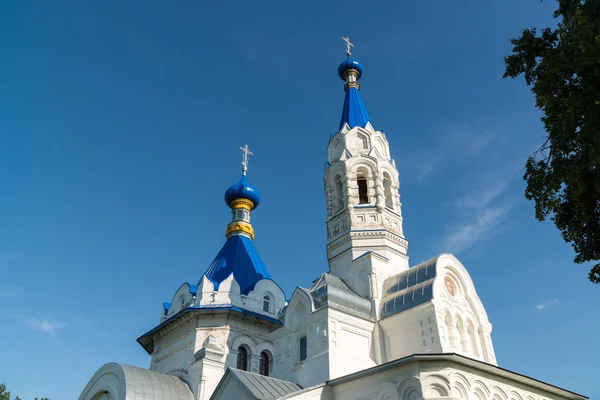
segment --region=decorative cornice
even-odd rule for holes
[[[349,82],[344,85],[344,90],[346,91],[350,88],[357,88],[355,89],[360,90],[360,84],[357,82]]]
[[[227,226],[226,232],[226,236],[229,237],[231,234],[236,233],[245,233],[249,235],[251,239],[254,239],[254,230],[251,224],[245,222],[239,221],[234,221]]]
[[[249,211],[253,210],[255,205],[254,204],[251,200],[243,198],[239,198],[241,199],[236,199],[232,201],[230,205],[232,209],[245,209]]]
[[[330,249],[337,247],[349,241],[353,238],[362,237],[368,237],[383,236],[400,245],[404,247],[408,247],[408,241],[400,236],[395,234],[384,228],[382,229],[373,230],[355,231],[350,231],[345,233],[340,237],[334,240],[327,244],[327,248]]]
[[[281,326],[282,322],[276,319],[229,304],[213,305],[189,307],[175,314],[138,338],[137,341],[151,356],[154,351],[154,340],[176,329],[194,318],[198,321],[201,317],[205,321],[207,317],[218,316],[235,316],[242,319],[248,319],[254,324],[259,324],[271,328]]]

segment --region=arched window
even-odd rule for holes
[[[369,204],[368,189],[368,171],[362,167],[357,170],[357,180],[359,199],[359,204]]]
[[[342,209],[344,205],[343,192],[343,186],[341,181],[341,177],[339,175],[334,178],[334,191],[333,195],[334,197],[333,201],[334,205],[334,212],[336,212]]]
[[[237,364],[237,369],[243,370],[245,371],[247,370],[248,358],[248,352],[246,348],[242,346],[241,345],[238,349]]]
[[[308,337],[304,336],[299,339],[299,360],[302,361],[306,359],[307,357],[307,338]]]
[[[391,181],[390,176],[386,173],[388,172],[384,172],[383,177],[384,194],[385,198],[385,206],[388,208],[393,209],[393,200],[391,186]]]
[[[260,362],[259,371],[260,375],[267,376],[269,376],[269,369],[270,359],[268,353],[263,351],[260,355]]]
[[[266,294],[263,298],[263,312],[270,312],[270,305],[271,301],[269,296],[267,295]]]

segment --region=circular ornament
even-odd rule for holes
[[[444,281],[445,287],[447,291],[451,296],[455,296],[456,294],[456,286],[453,280],[453,279],[448,276],[447,275],[444,279]]]

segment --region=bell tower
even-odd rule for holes
[[[347,45],[347,59],[338,67],[338,75],[344,81],[345,98],[338,132],[331,136],[328,145],[328,158],[324,178],[327,209],[327,230],[328,236],[327,253],[330,272],[340,278],[359,295],[376,300],[381,297],[381,286],[385,278],[408,268],[408,241],[404,238],[399,190],[399,175],[389,150],[389,144],[384,133],[374,128],[360,94],[359,80],[364,72],[361,63],[351,58],[349,38],[344,38]]]

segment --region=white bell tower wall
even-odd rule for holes
[[[356,293],[366,298],[376,299],[381,297],[379,286],[386,277],[399,273],[408,268],[408,241],[404,238],[399,190],[399,175],[394,162],[390,157],[389,146],[385,135],[367,123],[365,128],[358,126],[351,129],[347,125],[331,138],[328,148],[328,161],[324,179],[327,204],[327,228],[328,236],[327,255],[331,273],[339,277]],[[357,262],[366,253],[376,253],[380,259],[377,263]]]

